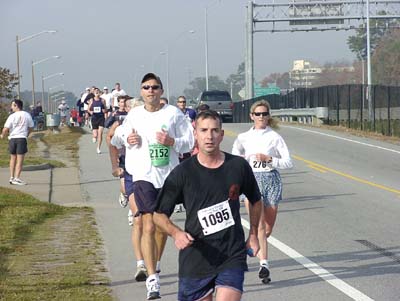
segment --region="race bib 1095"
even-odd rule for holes
[[[212,206],[199,210],[197,214],[201,225],[203,229],[203,234],[206,236],[218,232],[231,226],[235,224],[229,204],[229,200],[222,202]]]

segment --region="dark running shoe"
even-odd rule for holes
[[[260,266],[259,273],[259,277],[262,281],[262,283],[267,284],[271,281],[270,277],[270,273],[269,269],[265,266]]]

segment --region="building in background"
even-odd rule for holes
[[[308,88],[313,86],[317,81],[319,76],[322,72],[323,69],[315,64],[305,60],[294,60],[293,63],[293,68],[289,72],[289,81],[290,89],[297,88]]]

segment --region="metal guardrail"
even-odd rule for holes
[[[302,123],[320,124],[324,123],[324,120],[328,119],[329,114],[328,107],[317,107],[313,108],[309,108],[289,109],[285,109],[271,110],[271,116],[280,118],[281,121],[287,122],[291,122],[296,121]]]

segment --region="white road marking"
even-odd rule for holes
[[[282,127],[284,127],[299,130],[312,133],[321,135],[325,136],[342,140],[349,142],[351,142],[379,149],[392,152],[395,153],[400,154],[400,151],[379,146],[367,143],[365,143],[350,139],[337,136],[329,134],[319,132],[302,128],[301,128],[290,126],[283,125]]]
[[[327,282],[331,285],[339,290],[354,300],[361,301],[369,301],[374,300],[369,297],[340,279],[335,276],[328,271],[312,261],[302,255],[287,245],[275,238],[271,236],[267,239],[269,243],[282,252],[302,265],[313,273]],[[251,229],[248,221],[242,218],[241,220],[244,228]]]

